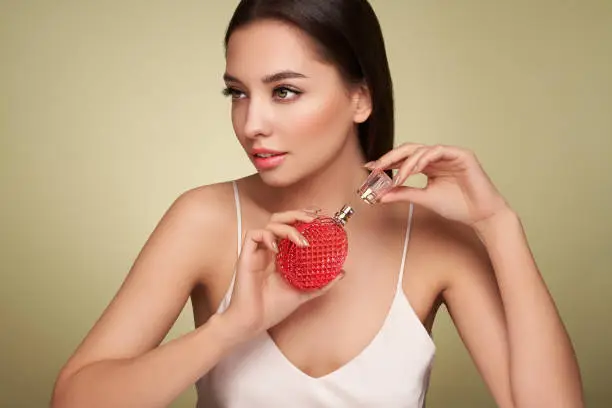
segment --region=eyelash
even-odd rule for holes
[[[239,99],[239,94],[244,94],[244,92],[232,87],[227,87],[222,90],[222,94],[225,96],[232,97],[232,99]],[[273,94],[282,91],[287,91],[293,93],[297,97],[303,93],[303,92],[297,90],[291,87],[287,86],[279,86],[273,89]],[[292,100],[291,98],[279,98],[280,101],[287,101]]]
[[[231,87],[227,87],[222,90],[222,94],[227,97],[232,96],[230,97],[234,98],[235,94],[240,93],[242,92],[237,90],[237,89]]]

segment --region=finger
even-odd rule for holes
[[[259,250],[262,246],[273,252],[278,253],[278,247],[276,241],[276,236],[270,231],[263,229],[257,230],[251,230],[247,232],[242,248],[241,254],[243,254],[242,258],[250,259],[250,258],[255,251]]]
[[[371,164],[371,168],[386,169],[397,168],[406,158],[412,155],[415,151],[424,146],[423,144],[419,144],[405,143],[393,149],[382,156]]]
[[[243,251],[247,251],[252,252],[258,249],[259,245],[264,243],[265,239],[265,235],[264,230],[251,230],[247,232],[243,245]]]
[[[274,234],[276,238],[281,239],[286,238],[290,240],[299,246],[304,247],[309,245],[305,237],[295,228],[291,226],[286,224],[276,223],[271,223],[266,226],[267,230]]]
[[[381,170],[398,169],[405,160],[405,158],[401,158],[396,161],[390,162],[386,162],[384,167],[379,165],[378,166],[378,161],[372,161],[365,164],[364,167],[365,167],[370,170],[374,170],[377,169]]]
[[[289,224],[294,223],[298,221],[309,222],[313,221],[316,217],[316,215],[320,210],[315,207],[311,207],[314,209],[297,210],[278,213],[273,214],[270,219],[270,223]]]
[[[304,209],[303,211],[310,215],[317,216],[318,216],[321,211],[322,211],[321,208],[320,208],[316,206],[309,206],[305,208]]]
[[[279,252],[277,243],[275,235],[270,231],[265,230],[262,232],[263,236],[263,241],[268,249],[275,253]]]
[[[427,188],[410,187],[406,186],[399,186],[394,188],[381,197],[380,202],[383,203],[400,202],[402,201],[407,202],[411,202],[423,205],[427,207],[428,197],[429,199]]]
[[[433,148],[429,147],[421,147],[414,152],[409,158],[405,160],[394,177],[393,181],[395,186],[402,185],[410,175],[414,173],[415,167],[420,158],[429,152]]]
[[[249,230],[246,234],[244,241],[242,245],[241,255],[238,259],[238,262],[242,265],[248,265],[252,262],[254,254],[258,249],[259,251],[261,245],[267,247],[266,240],[266,235],[269,233],[264,230]]]
[[[429,164],[439,161],[444,160],[454,160],[459,158],[459,151],[455,149],[450,148],[441,146],[437,146],[424,154],[416,161],[415,166],[413,170],[415,173],[423,171]]]

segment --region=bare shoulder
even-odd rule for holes
[[[171,204],[146,241],[118,291],[63,369],[60,376],[60,382],[88,364],[97,361],[135,357],[159,345],[177,318],[194,288],[214,272],[212,266],[219,255],[219,236],[227,233],[231,215],[232,191],[229,182],[196,188],[183,193]]]
[[[170,214],[175,214],[184,220],[193,221],[200,223],[213,221],[224,214],[223,208],[227,208],[228,204],[233,203],[232,194],[232,182],[223,182],[219,183],[211,184],[196,187],[180,194],[172,204],[168,212]]]
[[[486,249],[474,231],[468,226],[449,220],[426,208],[415,204],[414,216],[415,222],[415,234],[419,235],[420,241],[427,253],[432,254],[428,261],[431,265],[431,269],[437,276],[443,289],[447,289],[466,280],[472,280],[475,275],[491,274],[492,270]]]
[[[194,279],[199,283],[204,283],[217,269],[219,258],[227,254],[219,248],[224,243],[235,242],[236,220],[235,203],[232,182],[222,182],[197,187],[184,192],[177,197],[164,216],[158,227],[163,228],[175,226],[177,234],[182,237],[176,243],[187,241],[194,246],[193,251],[199,259],[200,266],[198,275]]]

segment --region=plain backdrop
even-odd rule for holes
[[[222,38],[237,0],[129,1],[110,0],[105,2],[24,0],[0,2],[0,278],[0,407],[47,407],[56,373],[113,296],[150,232],[173,200],[186,189],[246,175],[254,170],[233,136],[228,103],[221,94],[224,65]],[[522,217],[536,257],[573,340],[580,360],[589,407],[606,407],[612,399],[612,336],[610,328],[612,307],[612,163],[612,3],[608,1],[428,1],[372,0],[383,27],[395,86],[398,144],[405,141],[454,144],[473,149],[499,188]],[[438,349],[429,396],[429,407],[490,407],[495,406],[444,310],[440,312],[433,332]],[[167,338],[176,337],[193,329],[189,303]],[[173,407],[193,407],[195,392],[189,389]]]

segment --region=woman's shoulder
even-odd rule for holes
[[[174,214],[180,221],[192,224],[201,225],[207,225],[211,223],[218,223],[223,222],[226,217],[233,213],[230,210],[234,202],[233,195],[232,181],[226,181],[193,187],[179,194],[169,208],[168,212]]]
[[[467,226],[455,221],[446,218],[426,207],[415,203],[414,208],[413,215],[415,227],[427,232],[428,241],[435,245],[452,246],[463,245],[474,242],[477,238],[472,229]]]
[[[431,268],[438,271],[440,278],[445,280],[445,286],[450,286],[463,276],[477,270],[482,270],[483,266],[488,264],[488,255],[485,247],[471,227],[446,218],[421,205],[414,204],[413,227],[412,234],[417,244],[423,253],[433,254],[428,261]]]
[[[236,235],[237,225],[236,208],[232,180],[193,187],[181,193],[175,198],[162,218],[157,228],[171,231],[176,238],[175,242],[180,242],[193,248],[191,252],[199,266],[197,269],[203,272],[212,270],[222,259],[230,254],[229,249],[226,254],[222,248],[235,247]]]

